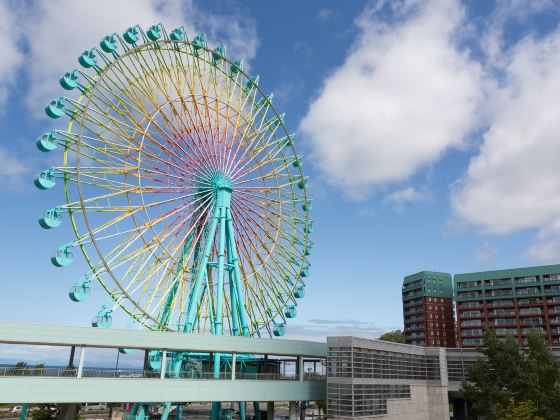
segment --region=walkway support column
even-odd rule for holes
[[[274,401],[269,401],[267,404],[267,420],[274,420]]]
[[[85,346],[81,346],[77,375],[78,379],[82,377],[84,364],[85,358],[85,354],[86,348]]]
[[[167,351],[163,350],[162,353],[161,362],[160,375],[160,379],[165,379],[166,370],[167,362]]]
[[[289,420],[297,420],[297,415],[296,402],[294,401],[290,401],[289,404]]]
[[[302,356],[298,356],[297,361],[298,369],[298,379],[299,381],[303,381],[304,379],[304,367],[303,358]]]
[[[236,379],[236,353],[232,353],[231,370],[231,379],[234,380]]]

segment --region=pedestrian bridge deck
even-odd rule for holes
[[[10,368],[0,369],[0,403],[28,403],[121,402],[135,401],[139,402],[162,401],[185,402],[210,401],[273,401],[326,400],[326,381],[321,375],[305,373],[303,367],[306,360],[326,359],[326,344],[308,341],[220,336],[76,327],[0,322],[0,343],[15,344],[80,347],[80,359],[76,369],[35,369],[31,370]],[[208,372],[191,370],[177,373],[147,371],[87,369],[84,365],[88,347],[117,348],[148,350],[160,350],[164,352],[183,351],[206,353],[218,352],[231,355],[233,359],[239,354],[252,354],[295,357],[298,369],[293,374],[265,373],[227,372],[214,379]]]

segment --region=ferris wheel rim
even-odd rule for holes
[[[145,311],[140,305],[136,304],[135,300],[127,293],[125,289],[120,283],[105,260],[105,255],[100,249],[98,245],[94,234],[91,234],[91,241],[95,248],[99,257],[102,261],[112,279],[129,301],[149,319],[153,321],[156,325],[160,323]],[[158,40],[160,41],[144,43],[118,57],[115,61],[120,59],[125,56],[157,44],[169,43],[170,44],[183,44],[193,46],[194,44],[189,41],[182,41]],[[84,203],[83,191],[80,182],[77,182],[82,210],[82,213],[87,221],[86,223],[88,231],[93,232],[92,226],[87,218],[87,212]],[[110,63],[97,78],[96,83],[93,87],[94,90],[96,85],[101,80],[108,70],[114,63]],[[83,244],[79,244],[91,268],[94,270],[94,266],[84,248]],[[125,306],[118,304],[131,315],[147,326],[145,323],[139,320],[144,317],[134,313],[134,315],[127,311]],[[79,148],[81,147],[80,142],[77,143],[78,151],[76,154],[76,165],[79,166],[80,155]],[[283,121],[279,121],[279,125],[281,125],[283,132],[289,136],[289,133],[285,126]],[[274,116],[279,117],[279,113],[273,105],[269,104],[270,109],[273,111]],[[239,73],[247,80],[251,79],[242,69],[238,69]],[[71,217],[74,230],[77,236],[79,234],[73,217]],[[307,192],[304,186],[302,193],[304,200],[307,200]],[[264,97],[266,96],[258,86],[253,87]],[[204,50],[208,53],[212,52],[209,48],[202,46],[199,49]],[[304,179],[301,168],[298,168],[299,178]],[[221,59],[230,64],[235,64],[225,57]],[[292,151],[297,156],[292,143],[290,147]],[[305,211],[306,225],[309,211]],[[81,137],[83,127],[80,126],[79,136]],[[290,187],[292,195],[294,195],[293,184]],[[227,77],[231,77],[226,72],[221,72]],[[304,240],[307,241],[308,235],[306,231]],[[90,97],[86,106],[85,111],[89,105]],[[204,60],[206,64],[211,64],[208,60]],[[112,295],[108,288],[104,288]],[[138,177],[138,181],[141,182],[141,177]],[[262,168],[259,169],[262,176]],[[65,186],[69,182],[65,180]],[[187,55],[192,56],[192,54],[186,53]],[[166,329],[171,330],[171,328],[165,327]],[[239,83],[236,86],[241,87]],[[279,183],[276,177],[277,185]],[[66,160],[66,152],[65,154],[65,162]],[[67,197],[67,202],[70,200]],[[70,124],[71,127],[73,121]],[[104,283],[100,280],[102,284]]]

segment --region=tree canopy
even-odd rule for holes
[[[393,342],[400,343],[405,343],[405,338],[403,332],[400,330],[394,330],[385,333],[378,338],[378,340]]]
[[[517,418],[534,419],[560,419],[560,365],[546,345],[542,335],[536,331],[530,331],[527,336],[528,342],[527,348],[521,348],[513,336],[500,341],[492,328],[485,331],[484,344],[479,350],[484,356],[468,367],[469,380],[462,383],[462,389],[467,399],[471,401],[474,414],[484,416],[488,419]]]

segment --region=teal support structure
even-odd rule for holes
[[[254,412],[254,416],[255,420],[261,420],[260,403],[259,401],[254,401],[253,404]]]
[[[240,420],[246,420],[246,402],[242,401],[238,403],[239,412],[239,416]]]
[[[20,420],[25,420],[27,419],[27,415],[29,408],[29,404],[24,404],[23,403],[22,408],[20,415]]]

